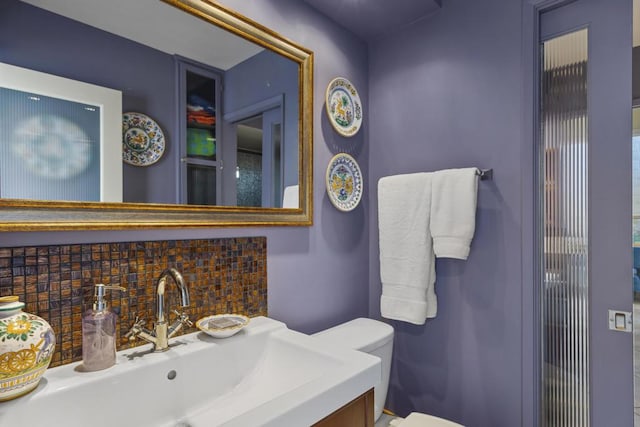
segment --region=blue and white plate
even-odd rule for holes
[[[158,124],[152,119],[142,113],[130,112],[123,113],[123,161],[134,166],[148,166],[157,162],[162,156],[165,150],[165,138],[162,130]]]
[[[332,80],[329,84],[326,91],[326,109],[330,122],[336,131],[342,135],[348,137],[354,136],[359,130],[362,124],[363,116],[362,105],[357,91],[354,85],[346,78],[338,77]]]
[[[329,198],[332,204],[338,209],[345,212],[351,211],[357,207],[361,199],[363,190],[363,180],[361,171],[357,162],[352,156],[344,153],[340,153],[332,158],[327,168],[326,177],[326,185]]]

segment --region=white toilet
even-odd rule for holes
[[[380,383],[374,387],[374,416],[376,421],[380,418],[386,399],[388,387],[392,355],[394,330],[390,325],[376,320],[365,318],[358,318],[312,335],[324,341],[328,345],[346,347],[365,352],[381,359],[382,378]],[[395,422],[391,425],[399,427],[464,427],[459,424],[439,418],[419,413],[413,413],[399,423]]]

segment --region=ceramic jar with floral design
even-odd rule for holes
[[[50,325],[43,319],[35,315],[23,312],[24,304],[18,300],[18,296],[0,297],[0,401],[10,400],[28,393],[36,388],[40,380],[50,363],[55,345],[55,335]]]

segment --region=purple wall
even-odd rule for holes
[[[83,242],[104,242],[251,236],[267,236],[269,316],[286,322],[291,328],[305,332],[313,332],[368,313],[368,291],[369,205],[366,193],[360,206],[347,215],[333,208],[326,195],[324,180],[325,170],[330,158],[339,151],[346,150],[356,157],[366,178],[368,171],[368,147],[365,128],[357,137],[346,140],[338,137],[326,120],[323,99],[326,86],[334,76],[347,76],[358,88],[364,105],[368,104],[367,46],[304,3],[296,0],[223,0],[224,4],[267,26],[278,30],[282,35],[311,49],[316,53],[314,88],[314,227],[294,227],[127,231],[100,232],[96,231],[76,232],[0,233],[0,246],[12,246]]]
[[[414,410],[448,418],[468,426],[512,427],[522,424],[522,362],[521,168],[522,90],[521,3],[513,0],[487,0],[480,2],[446,0],[437,14],[370,45],[369,85],[370,101],[369,127],[370,161],[369,167],[370,221],[370,312],[372,317],[378,317],[380,291],[377,226],[377,181],[382,176],[413,172],[472,166],[494,169],[494,180],[480,182],[479,188],[476,232],[468,261],[443,259],[436,262],[439,315],[422,327],[394,321],[396,336],[388,407],[404,415]]]
[[[172,149],[175,126],[175,110],[166,106],[175,105],[175,68],[172,56],[106,32],[15,0],[0,3],[0,62],[6,63],[123,91],[123,111],[141,112],[153,118],[163,130],[166,140],[166,149],[162,158],[151,167],[139,167],[123,164],[123,177],[125,184],[123,191],[123,201],[135,202],[176,203],[175,186],[170,178],[176,176],[177,150]]]
[[[379,276],[376,184],[380,176],[455,167],[473,166],[494,168],[494,181],[480,183],[476,233],[469,261],[439,260],[437,264],[440,315],[422,327],[393,322],[396,332],[395,353],[388,406],[403,415],[412,409],[450,418],[469,426],[511,427],[522,424],[522,402],[522,307],[521,214],[522,92],[521,3],[510,0],[486,0],[482,2],[447,0],[437,14],[371,45],[369,50],[352,35],[297,0],[223,0],[225,4],[315,51],[314,114],[314,227],[302,228],[258,228],[52,233],[2,233],[0,239],[2,246],[60,243],[202,238],[265,235],[268,239],[269,314],[304,332],[313,332],[358,316],[379,317]],[[332,155],[342,151],[355,155],[369,184],[360,206],[349,214],[334,209],[325,194],[324,171]],[[347,139],[337,136],[326,119],[323,97],[327,83],[335,76],[346,76],[356,85],[365,107],[365,126],[357,136]]]

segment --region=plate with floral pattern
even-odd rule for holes
[[[346,78],[338,77],[332,80],[329,84],[326,91],[326,109],[330,122],[335,130],[342,135],[348,137],[354,136],[359,130],[362,124],[363,116],[362,105],[357,91],[354,85]]]
[[[165,138],[162,130],[154,120],[142,113],[130,112],[123,113],[123,161],[134,166],[148,166],[157,162],[163,155],[165,148]]]
[[[332,158],[327,168],[326,177],[326,183],[328,195],[331,202],[336,208],[342,211],[347,212],[356,208],[361,200],[363,189],[363,178],[358,164],[353,157],[345,153],[340,153]]]

